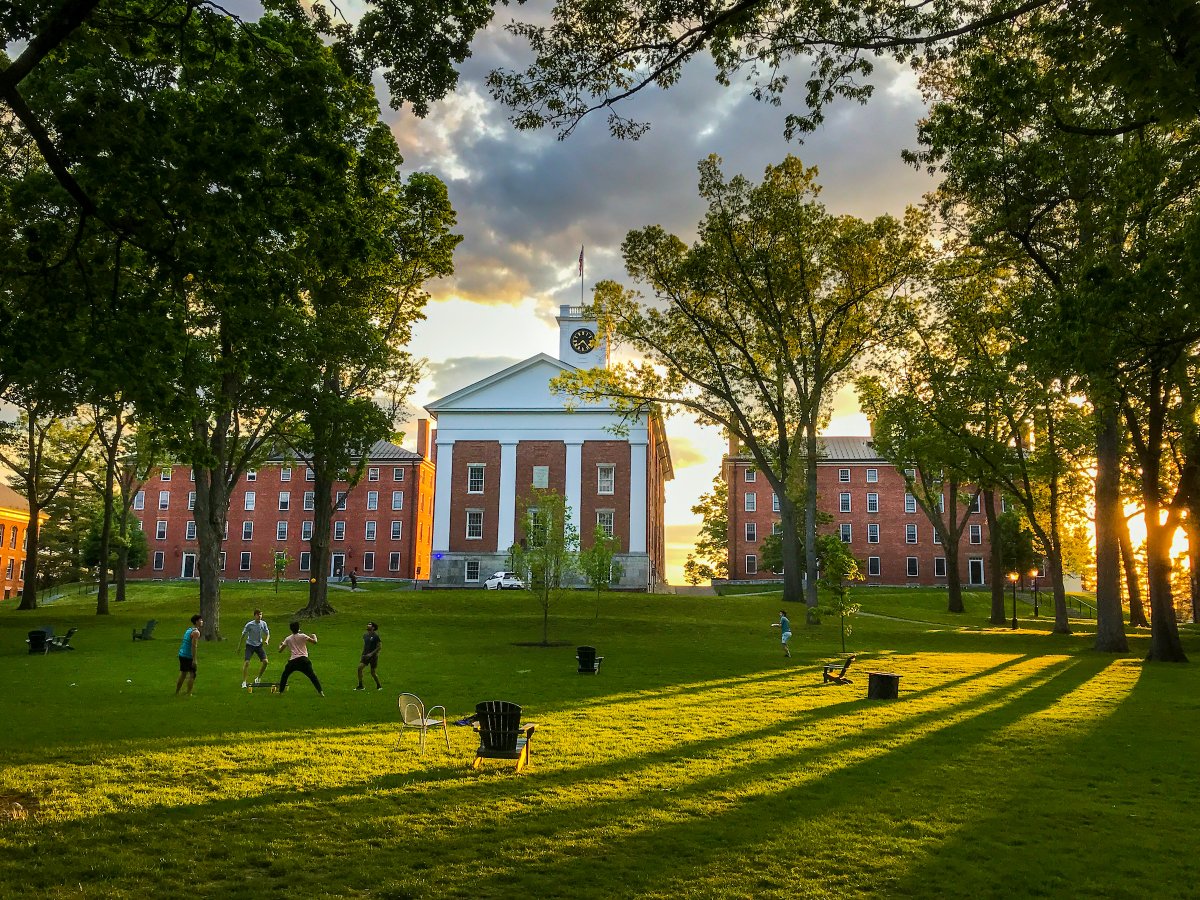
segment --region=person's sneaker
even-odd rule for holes
[[[353,690],[360,691],[361,691],[365,690],[364,686],[360,684]]]
[[[260,679],[259,677],[255,677],[253,683],[257,685],[261,683]]]
[[[325,696],[323,691],[318,691],[319,695],[322,697],[324,697]]]
[[[244,680],[241,684],[241,688],[244,689],[248,687],[247,681],[246,683]]]
[[[383,690],[383,686],[381,685],[377,685],[377,691],[379,691]]]

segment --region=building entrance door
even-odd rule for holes
[[[345,573],[345,553],[331,553],[331,561],[330,576],[337,578],[341,578]]]
[[[196,553],[184,553],[182,556],[182,566],[181,577],[185,579],[191,579],[196,577]]]
[[[969,584],[974,585],[980,585],[984,584],[984,562],[982,558],[971,558],[969,561]]]

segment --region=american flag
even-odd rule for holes
[[[579,276],[582,278],[584,274],[584,248],[582,244],[579,256]]]

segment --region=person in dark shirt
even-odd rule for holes
[[[376,623],[370,622],[366,625],[367,629],[363,636],[364,645],[357,673],[358,682],[356,690],[364,690],[363,675],[364,668],[370,666],[370,672],[378,690],[382,690],[382,685],[377,675],[377,667],[378,657],[381,645],[381,640],[377,632],[378,627]]]

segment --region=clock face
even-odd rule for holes
[[[569,341],[571,349],[580,354],[585,354],[590,352],[596,347],[596,335],[590,328],[579,328],[572,333]]]

